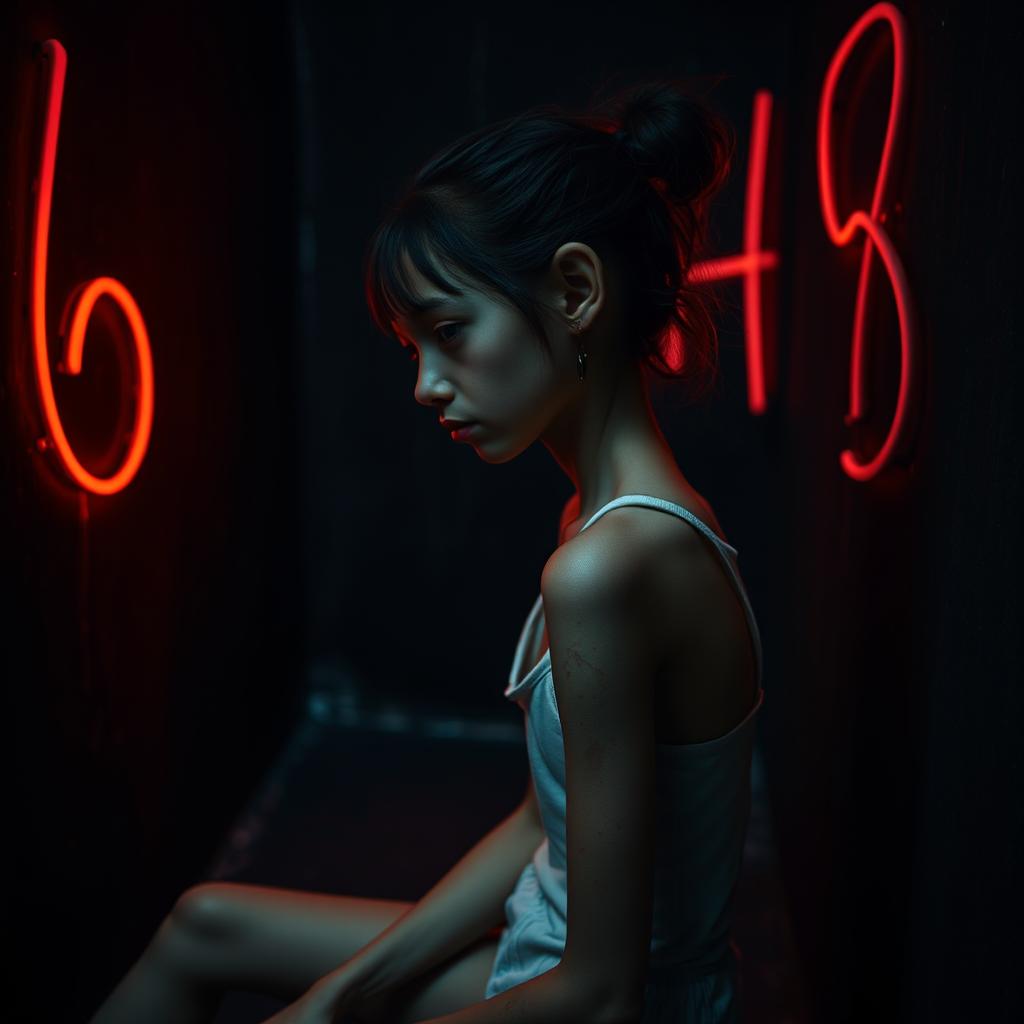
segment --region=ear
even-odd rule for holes
[[[594,249],[584,243],[568,242],[559,247],[552,259],[546,285],[551,305],[566,322],[579,317],[582,321],[582,331],[588,330],[607,303],[607,272],[603,262]]]

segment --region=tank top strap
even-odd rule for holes
[[[623,505],[652,507],[663,511],[682,516],[703,533],[719,548],[723,548],[734,555],[738,555],[737,549],[723,540],[698,517],[681,505],[653,495],[637,494],[627,494],[614,499],[597,510],[588,520],[579,532],[587,528],[609,510]]]
[[[738,550],[725,541],[699,518],[680,504],[653,495],[639,494],[626,494],[611,500],[595,512],[578,532],[582,532],[608,511],[621,506],[641,506],[654,508],[683,518],[711,540],[729,574],[735,589],[743,605],[752,639],[757,665],[757,685],[760,690],[762,679],[762,665],[763,657],[759,629],[743,583],[735,563],[738,558]]]

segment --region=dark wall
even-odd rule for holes
[[[210,12],[207,6],[32,4],[5,6],[2,24],[4,159],[2,413],[2,574],[6,625],[3,669],[11,763],[7,821],[14,862],[6,884],[19,959],[4,1006],[8,1019],[80,1020],[141,949],[180,891],[199,877],[226,827],[280,744],[300,701],[304,650],[298,545],[292,343],[293,259],[291,75],[280,7]],[[34,43],[55,36],[68,52],[49,241],[47,304],[51,366],[57,365],[59,320],[66,297],[77,283],[108,273],[128,287],[145,317],[154,361],[155,405],[151,442],[140,471],[127,488],[110,496],[85,495],[33,444],[44,430],[32,376],[27,294],[31,192],[44,99]],[[58,400],[81,458],[96,472],[119,461],[111,409],[129,400],[118,374],[122,322],[115,306],[103,298],[89,326],[82,377],[55,374]]]
[[[1009,1022],[1019,1014],[1020,995],[1010,981],[1019,973],[1019,865],[1024,861],[1020,723],[1024,717],[1019,584],[1023,547],[1018,521],[1024,498],[1020,445],[1024,432],[1017,386],[1024,369],[1015,252],[1022,225],[1021,194],[1011,168],[1020,166],[1021,69],[1022,31],[962,3],[920,14],[920,60],[914,82],[922,103],[912,143],[916,158],[907,191],[907,245],[919,258],[915,277],[929,329],[934,376],[921,431],[922,486],[910,520],[908,541],[916,566],[907,594],[913,625],[906,704],[916,777],[913,798],[905,807],[914,834],[905,898],[912,924],[906,939],[906,984],[918,1020],[982,1018]],[[879,789],[889,785],[884,758],[874,769]]]
[[[909,75],[906,112],[885,223],[906,269],[919,321],[922,395],[909,462],[863,485],[840,474],[836,456],[852,440],[879,443],[895,403],[899,340],[892,292],[877,266],[870,323],[875,409],[867,424],[851,434],[843,423],[855,291],[862,244],[837,251],[828,241],[821,220],[813,142],[819,93],[831,52],[863,8],[846,4],[819,6],[794,23],[796,60],[787,97],[792,131],[787,149],[789,258],[781,279],[790,310],[783,335],[787,368],[779,413],[783,431],[776,465],[787,526],[780,538],[763,537],[748,546],[773,555],[781,596],[771,615],[773,701],[762,725],[783,864],[816,1020],[958,1021],[1011,1019],[1019,1012],[1007,983],[1018,973],[1007,900],[1021,855],[1020,748],[1020,602],[1014,589],[1020,563],[1020,418],[1015,393],[1021,367],[1013,246],[1020,228],[1020,197],[1011,169],[1019,163],[1019,33],[963,4],[907,6]],[[843,210],[870,205],[888,100],[891,53],[880,32],[863,50],[876,82],[849,77]]]
[[[713,404],[682,409],[666,391],[655,402],[684,474],[708,497],[735,545],[765,641],[767,701],[758,727],[812,1022],[1009,1020],[1015,947],[1004,919],[1020,849],[1019,728],[1019,416],[1013,394],[1021,362],[1012,251],[1021,218],[1016,186],[1020,32],[965,5],[908,6],[910,85],[891,189],[888,229],[905,266],[920,324],[921,396],[909,460],[865,484],[843,475],[838,454],[851,443],[871,453],[892,410],[899,334],[889,287],[876,265],[869,328],[875,408],[861,429],[845,425],[855,291],[863,239],[840,251],[827,240],[814,167],[817,106],[825,70],[840,39],[868,5],[709,7],[593,5],[348,10],[303,0],[287,9],[90,9],[23,3],[7,9],[2,32],[7,110],[3,488],[8,701],[16,820],[14,919],[30,951],[52,946],[56,920],[63,963],[76,963],[75,1007],[89,1005],[138,952],[178,891],[199,877],[220,832],[284,737],[308,672],[315,685],[353,685],[366,701],[420,702],[517,718],[501,697],[517,633],[537,589],[569,483],[540,446],[497,468],[451,441],[413,397],[414,369],[397,346],[372,334],[358,277],[365,241],[401,180],[449,138],[538,101],[584,102],[600,81],[663,72],[722,78],[712,96],[738,128],[737,164],[713,216],[720,251],[740,249],[752,95],[761,87],[775,95],[766,243],[780,252],[779,270],[766,276],[777,384],[764,417],[747,412],[740,286],[721,324],[722,384]],[[40,432],[23,303],[34,120],[40,105],[31,43],[56,35],[70,56],[55,194],[48,314],[52,325],[75,282],[108,272],[129,286],[147,318],[157,369],[157,411],[151,448],[138,479],[119,496],[84,500],[31,445]],[[879,32],[845,93],[843,209],[869,205],[885,107],[888,50]],[[46,986],[52,967],[38,959],[21,967],[30,989]],[[433,598],[465,599],[466,618],[455,623]]]
[[[704,86],[721,79],[712,97],[737,124],[741,145],[736,168],[718,203],[714,228],[725,251],[733,252],[741,243],[746,150],[753,90],[762,86],[786,94],[792,31],[785,10],[743,11],[743,31],[736,33],[729,13],[658,5],[644,18],[622,5],[527,5],[505,10],[467,3],[446,4],[443,18],[431,7],[383,5],[355,13],[327,4],[299,0],[294,9],[300,89],[301,182],[307,261],[301,272],[305,342],[307,451],[313,471],[307,476],[306,517],[318,546],[310,567],[310,652],[321,679],[356,680],[364,700],[447,703],[453,708],[519,715],[502,697],[519,628],[538,593],[541,569],[557,540],[559,514],[572,489],[568,480],[539,443],[506,465],[490,466],[440,428],[435,413],[414,401],[415,367],[394,341],[376,335],[365,307],[360,272],[367,239],[403,181],[445,141],[537,102],[585,103],[599,84],[657,71],[687,74]],[[728,311],[721,325],[721,382],[713,401],[687,410],[670,388],[657,395],[658,412],[688,477],[706,490],[725,526],[753,548],[751,504],[771,523],[783,522],[783,512],[753,502],[773,425],[747,415],[740,292],[735,283],[722,291]],[[464,603],[456,620],[436,602],[437,595]],[[743,558],[756,584],[759,556],[751,549]],[[381,426],[365,429],[368,414]]]

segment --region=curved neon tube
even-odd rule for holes
[[[38,176],[36,180],[30,277],[30,304],[35,376],[47,432],[37,445],[41,449],[53,448],[65,470],[81,488],[99,494],[113,494],[123,489],[135,476],[147,450],[152,424],[154,404],[153,368],[148,336],[142,315],[130,292],[116,279],[106,276],[93,279],[77,289],[77,297],[70,310],[70,324],[62,360],[57,368],[70,375],[78,375],[81,371],[86,328],[96,301],[105,294],[119,305],[125,316],[133,338],[137,364],[137,376],[133,391],[135,415],[128,452],[120,467],[110,477],[98,477],[87,470],[77,458],[63,428],[54,394],[48,359],[45,308],[48,238],[58,134],[67,60],[66,49],[54,38],[41,43],[41,51],[50,66]]]
[[[867,236],[861,262],[856,301],[850,374],[850,407],[844,421],[849,425],[863,418],[865,409],[864,350],[865,305],[873,254],[878,249],[892,287],[900,325],[901,373],[896,407],[888,433],[876,456],[865,462],[848,449],[840,454],[840,466],[853,480],[868,480],[889,464],[907,436],[910,391],[916,375],[917,353],[916,319],[903,265],[883,225],[886,216],[882,209],[894,140],[899,129],[906,87],[906,29],[903,15],[890,3],[879,3],[868,9],[855,23],[840,44],[828,67],[819,106],[817,146],[819,193],[826,229],[835,246],[846,246],[860,228]],[[886,133],[870,211],[854,210],[843,224],[839,223],[833,187],[831,129],[833,98],[837,81],[856,44],[871,25],[879,21],[887,22],[893,38],[893,81]]]

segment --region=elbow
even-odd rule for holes
[[[640,1024],[644,1008],[644,993],[609,992],[607,984],[602,985],[574,970],[567,970],[564,959],[559,974],[561,992],[569,1018],[589,1024]]]
[[[640,1024],[642,1017],[642,1008],[633,1007],[628,1009],[624,1009],[613,1004],[607,1003],[594,1011],[588,1018],[594,1024]]]
[[[594,994],[588,1001],[587,1010],[584,1016],[591,1024],[640,1024],[643,1014],[644,1005],[642,996],[638,999],[626,999],[602,992]]]
[[[617,1008],[610,1005],[606,1006],[602,1014],[594,1019],[599,1024],[640,1024],[643,1014],[643,1004],[639,1006],[632,1006],[627,1009]]]

